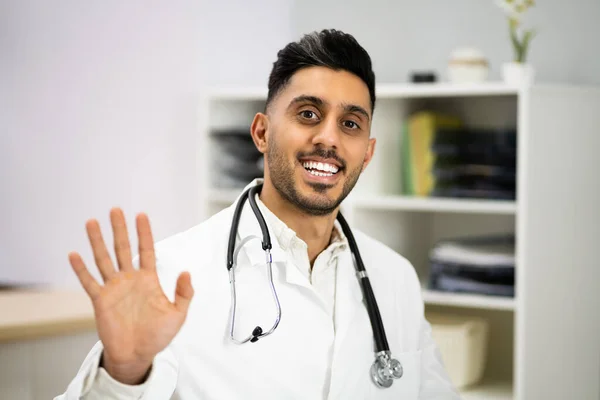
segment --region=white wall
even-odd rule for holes
[[[56,286],[79,286],[67,262],[68,251],[81,250],[88,262],[93,263],[84,229],[85,219],[97,216],[105,229],[109,229],[108,211],[114,204],[125,208],[130,225],[138,211],[149,212],[156,240],[198,223],[196,154],[198,105],[207,85],[244,84],[265,84],[278,47],[290,40],[289,14],[291,2],[272,0],[249,2],[241,0],[214,2],[194,0],[163,1],[159,0],[101,1],[58,0],[14,0],[0,2],[0,177],[0,283],[8,281],[46,283]],[[47,400],[64,391],[97,337],[92,333],[22,342],[0,344],[0,399]],[[131,224],[130,235],[136,234]]]
[[[338,28],[353,34],[370,53],[379,82],[403,82],[408,80],[410,71],[414,69],[434,69],[442,79],[447,79],[446,66],[450,53],[458,46],[468,45],[480,48],[488,57],[491,64],[490,79],[500,79],[501,64],[511,59],[512,55],[505,17],[492,0],[376,0],[372,1],[354,0],[339,1],[303,0],[294,2],[292,17],[294,35],[325,28]],[[536,66],[538,81],[555,83],[600,84],[600,24],[600,0],[542,0],[527,15],[526,26],[537,28],[538,34],[531,44],[530,61]]]
[[[135,235],[134,214],[143,211],[149,213],[156,240],[199,223],[196,163],[198,110],[203,84],[265,84],[278,46],[289,39],[289,4],[273,0],[249,3],[239,0],[226,2],[138,0],[132,1],[12,0],[0,4],[0,55],[0,100],[3,130],[0,139],[1,202],[0,207],[0,282],[41,283],[63,286],[78,285],[66,259],[69,250],[81,251],[89,264],[93,262],[84,228],[85,220],[98,217],[110,243],[109,209],[116,204],[124,208],[130,225],[130,234]]]
[[[108,211],[114,204],[123,207],[132,223],[135,213],[143,210],[149,213],[158,238],[186,226],[195,220],[194,199],[190,183],[194,181],[193,147],[196,105],[200,86],[199,62],[200,42],[197,27],[200,23],[199,7],[192,2],[175,4],[157,1],[109,2],[83,2],[76,0],[55,1],[14,1],[3,5],[3,29],[8,32],[2,51],[4,61],[1,75],[10,98],[2,138],[0,163],[3,171],[0,219],[5,223],[0,231],[2,250],[1,278],[60,284],[74,281],[66,256],[70,250],[79,250],[91,256],[84,229],[85,219],[98,217],[105,229],[109,229]]]

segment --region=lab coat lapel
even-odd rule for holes
[[[332,366],[332,372],[330,389],[328,399],[336,399],[346,398],[348,393],[353,393],[354,398],[370,398],[368,392],[370,388],[368,385],[369,369],[373,359],[374,347],[372,332],[360,284],[357,278],[352,256],[349,249],[339,256],[336,286],[335,323],[336,332]]]
[[[336,335],[334,354],[339,352],[348,335],[352,335],[353,323],[357,315],[358,311],[363,310],[363,297],[360,285],[358,281],[352,255],[349,248],[339,254],[337,266],[335,303],[335,315],[334,319]]]

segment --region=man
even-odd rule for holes
[[[375,103],[375,78],[368,53],[349,35],[332,29],[308,35],[281,50],[270,74],[265,112],[256,114],[250,129],[257,148],[266,155],[264,179],[250,184],[264,183],[261,192],[255,198],[268,226],[272,242],[272,274],[283,314],[275,332],[253,343],[238,344],[230,340],[230,283],[226,265],[227,246],[235,204],[198,226],[157,243],[155,248],[147,216],[140,214],[136,219],[140,255],[133,260],[123,215],[119,208],[110,211],[117,265],[113,265],[96,221],[88,221],[86,228],[104,286],[93,279],[77,252],[69,255],[71,265],[93,302],[100,341],[91,351],[62,399],[423,399],[458,399],[446,374],[423,313],[419,282],[410,262],[383,245],[359,232],[354,233],[377,300],[392,355],[401,362],[403,373],[389,388],[378,388],[369,376],[375,350],[372,330],[347,238],[336,219],[341,204],[373,157],[375,142],[370,131]],[[258,325],[268,331],[277,315],[268,279],[265,256],[259,242],[252,240],[241,247],[235,268],[237,293],[234,336],[240,341]],[[236,244],[253,235],[262,238],[260,227],[247,201],[241,213]]]

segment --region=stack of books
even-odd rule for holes
[[[213,151],[211,155],[210,171],[211,183],[213,188],[225,189],[242,188],[252,181],[253,179],[263,177],[264,173],[264,162],[262,153],[259,152],[254,143],[248,129],[226,129],[211,132],[210,140],[213,141]]]
[[[410,116],[404,127],[402,153],[403,181],[403,194],[408,195],[511,200],[516,198],[516,130],[466,128],[457,117],[430,112],[421,112]]]
[[[430,289],[448,292],[456,292],[513,297],[515,292],[515,237],[511,234],[504,235],[485,235],[474,237],[450,239],[441,241],[433,247],[430,253],[430,267],[428,285]]]

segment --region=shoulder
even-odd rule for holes
[[[414,269],[410,261],[405,257],[384,243],[357,229],[353,229],[352,232],[355,238],[363,259],[366,256],[370,258],[377,259],[383,261],[387,261],[387,263],[377,266],[377,268],[383,267],[387,269],[391,265],[397,266],[403,269]],[[363,252],[362,249],[366,249]]]
[[[192,244],[195,246],[202,246],[210,241],[214,241],[221,231],[225,231],[229,232],[229,227],[231,223],[232,211],[231,207],[228,207],[210,217],[204,221],[186,230],[178,232],[156,242],[155,247],[157,253],[163,253],[173,251],[179,251],[184,250]]]
[[[229,228],[231,224],[232,208],[228,207],[196,225],[188,229],[181,231],[155,242],[155,249],[157,268],[161,269],[163,273],[170,274],[168,273],[177,274],[185,270],[190,271],[197,268],[196,265],[206,265],[215,257],[220,254],[221,247],[226,248],[227,241],[229,233]]]
[[[154,246],[157,271],[162,288],[170,300],[174,300],[175,289],[178,276],[185,271],[191,274],[194,287],[196,290],[202,282],[210,282],[213,274],[219,273],[222,269],[212,268],[219,256],[225,255],[232,213],[231,208],[226,208],[202,222],[188,229],[176,233],[156,242]],[[135,257],[134,263],[139,266],[139,256]],[[202,280],[195,280],[196,276],[203,276]]]
[[[368,270],[371,277],[377,277],[389,281],[393,281],[395,285],[400,285],[407,288],[420,292],[420,282],[413,264],[404,256],[382,242],[357,229],[353,229],[352,231],[357,243],[358,248],[366,268]]]

